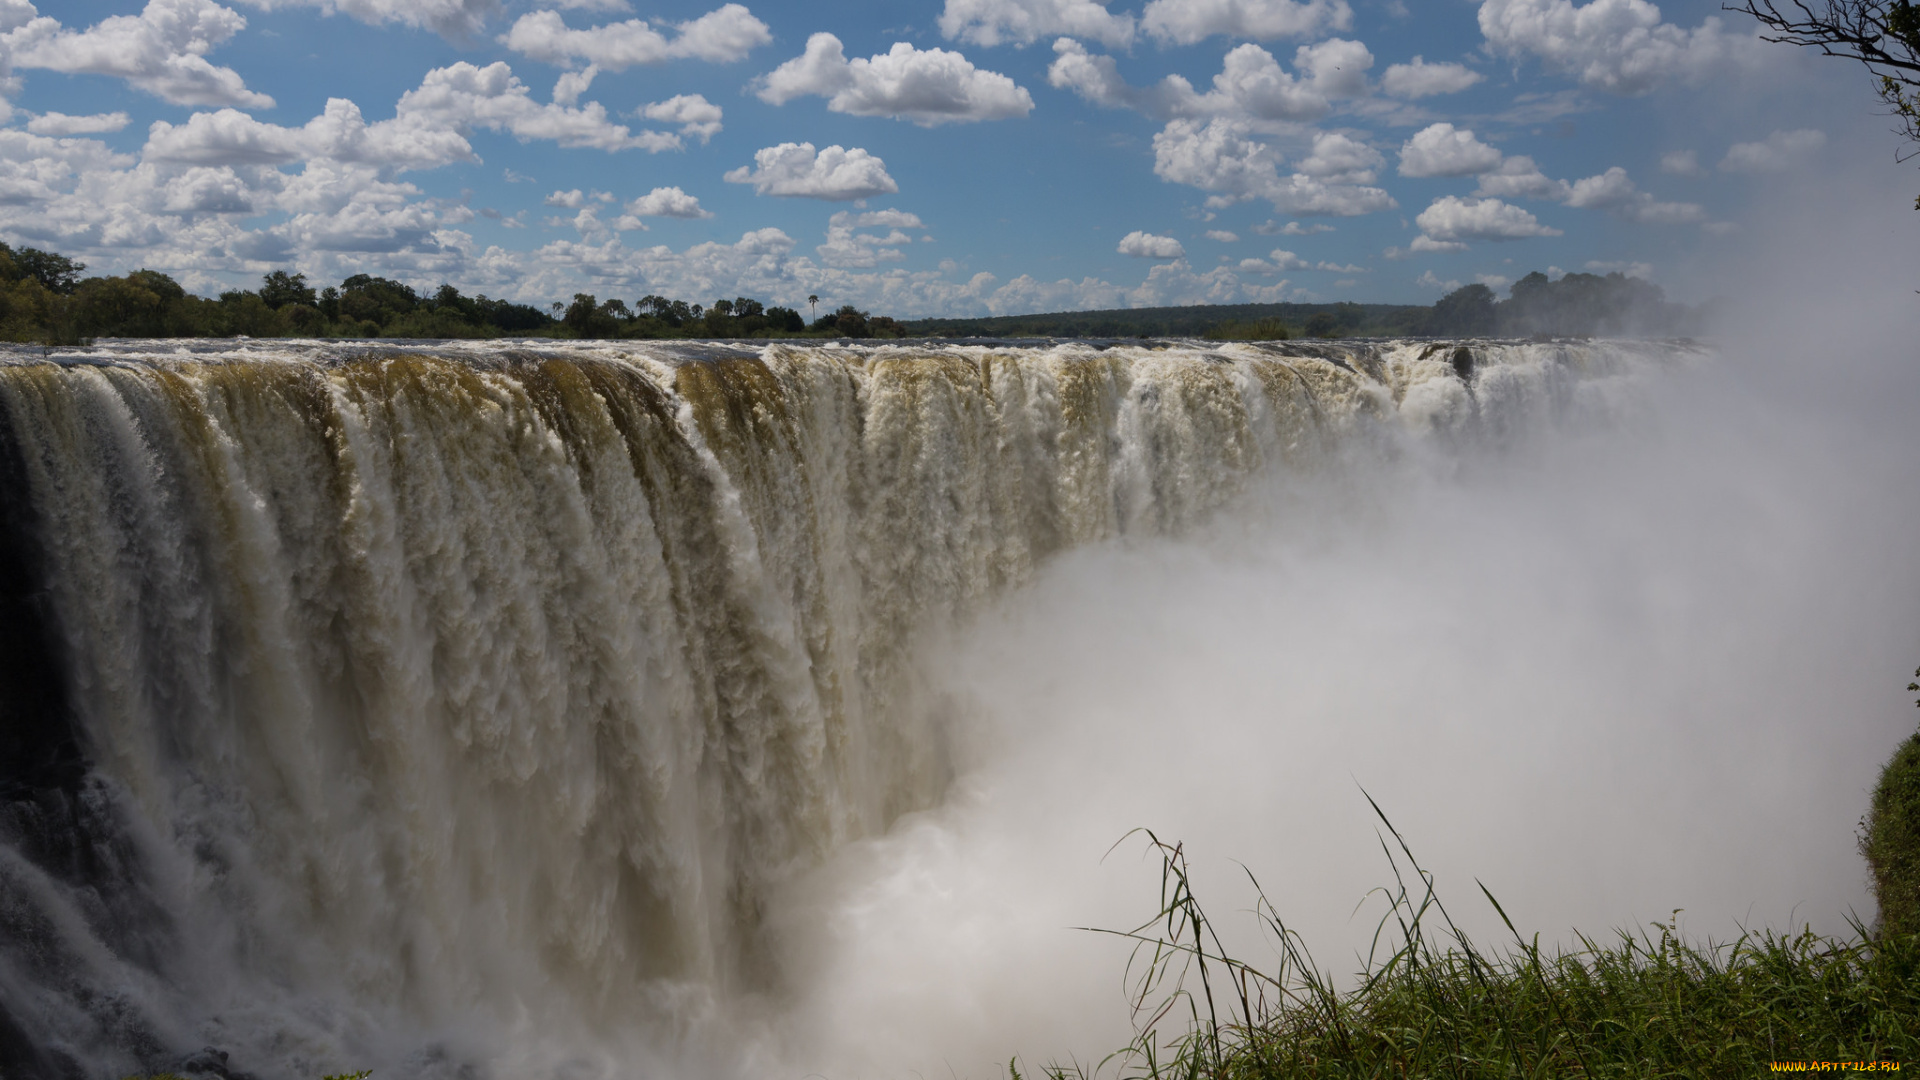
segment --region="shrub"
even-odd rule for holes
[[[1920,935],[1920,731],[1915,732],[1895,752],[1883,770],[1861,830],[1860,849],[1871,871],[1873,891],[1879,908],[1879,929],[1883,935]],[[1920,690],[1920,683],[1913,683],[1908,690]]]

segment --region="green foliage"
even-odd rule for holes
[[[1879,909],[1879,930],[1884,937],[1920,936],[1920,732],[1916,732],[1897,749],[1883,770],[1871,799],[1869,812],[1862,823],[1859,847],[1869,866],[1873,890]],[[1910,683],[1909,691],[1920,691],[1920,683]]]
[[[1343,991],[1261,893],[1254,911],[1279,955],[1271,972],[1227,954],[1193,891],[1183,851],[1145,833],[1163,863],[1161,909],[1152,921],[1118,935],[1135,943],[1129,970],[1138,1037],[1091,1072],[1115,1065],[1119,1077],[1243,1080],[1303,1078],[1731,1077],[1765,1073],[1773,1061],[1913,1061],[1920,1052],[1920,937],[1832,939],[1810,933],[1745,935],[1729,945],[1683,941],[1674,920],[1603,943],[1581,936],[1579,950],[1550,952],[1518,933],[1490,892],[1480,889],[1514,938],[1502,951],[1488,951],[1458,929],[1405,842],[1382,813],[1383,843],[1395,880],[1363,968]],[[1055,1066],[1049,1077],[1088,1076],[1088,1069]]]
[[[7,260],[0,266],[0,277],[23,277],[33,279],[50,292],[61,295],[72,294],[79,281],[79,276],[85,269],[85,265],[62,255],[29,247],[14,249],[0,242],[0,256]]]
[[[259,297],[269,308],[277,310],[291,304],[314,306],[318,303],[315,291],[309,287],[304,274],[289,274],[283,270],[276,270],[264,275]]]
[[[1484,284],[1476,283],[1453,291],[1436,303],[1430,325],[1431,332],[1443,336],[1480,336],[1493,334],[1497,325],[1496,298],[1492,290]]]

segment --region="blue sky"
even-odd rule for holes
[[[1,1],[0,239],[72,253],[98,273],[157,268],[208,294],[290,267],[323,284],[360,272],[543,303],[582,291],[629,300],[652,292],[701,303],[741,294],[792,306],[810,294],[899,316],[984,314],[1181,303],[1348,299],[1424,303],[1465,281],[1503,286],[1529,270],[1622,270],[1649,277],[1683,300],[1705,298],[1701,270],[1766,230],[1769,194],[1843,168],[1893,169],[1894,140],[1858,67],[1757,41],[1753,24],[1710,3],[1631,0],[922,0],[908,3],[716,4],[708,0],[157,0]]]

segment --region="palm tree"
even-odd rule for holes
[[[810,306],[810,311],[817,315],[817,304],[819,299],[817,295],[810,295],[808,298],[808,302]]]

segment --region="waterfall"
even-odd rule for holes
[[[1702,354],[1695,346],[1653,342],[795,346],[195,344],[126,342],[46,356],[36,349],[0,352],[0,1074],[106,1077],[175,1066],[207,1044],[232,1054],[189,1063],[204,1072],[301,1077],[377,1064],[422,1075],[461,1066],[450,1030],[494,1046],[526,1036],[668,1047],[694,1018],[781,983],[759,941],[770,887],[941,796],[954,770],[945,735],[959,719],[915,677],[916,649],[1077,544],[1187,533],[1267,478],[1327,468],[1355,446],[1503,440],[1615,405],[1642,374]]]

